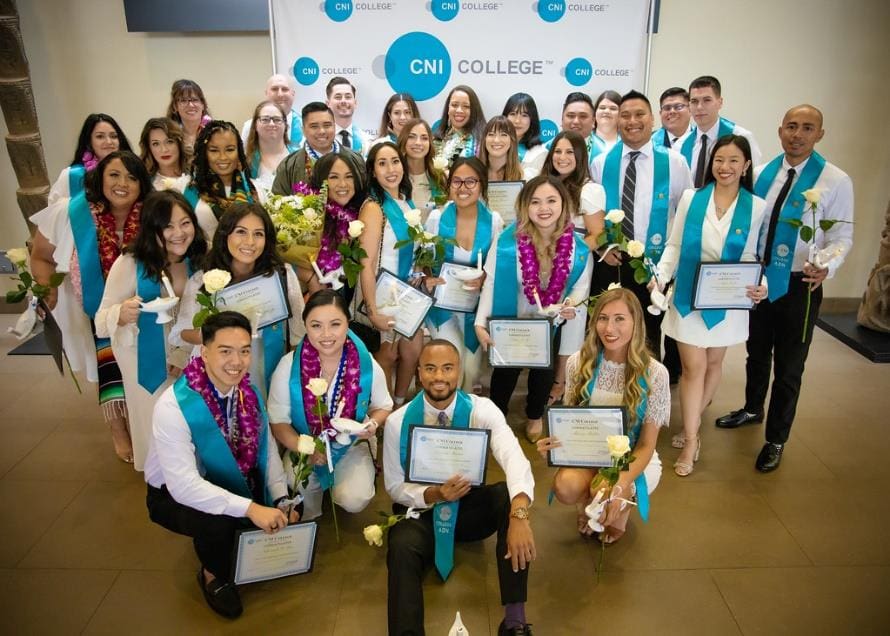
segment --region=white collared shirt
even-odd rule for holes
[[[473,404],[469,428],[491,430],[490,451],[505,473],[510,499],[524,492],[530,500],[534,501],[534,480],[530,464],[523,452],[515,435],[506,422],[505,417],[490,399],[473,395],[468,395]],[[387,417],[384,433],[384,481],[386,490],[395,502],[409,507],[426,508],[430,505],[424,501],[424,492],[431,486],[406,482],[400,458],[401,430],[408,403]],[[437,425],[440,410],[434,407],[424,397],[424,425]],[[451,421],[457,399],[452,399],[448,407],[442,411]]]
[[[690,168],[694,176],[695,169],[698,164],[698,158],[701,146],[701,137],[707,134],[707,150],[710,156],[718,137],[720,120],[719,117],[717,121],[709,130],[705,131],[698,129],[695,130],[695,140]],[[753,133],[735,123],[733,130],[733,134],[745,137],[750,142],[752,157],[752,165],[757,166],[761,161],[762,155],[759,146],[754,137]]]

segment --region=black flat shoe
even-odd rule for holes
[[[198,571],[197,579],[205,599],[210,608],[219,614],[227,618],[233,619],[238,617],[242,614],[243,609],[238,592],[234,584],[215,578],[206,584],[203,573],[203,566]]]
[[[716,419],[715,424],[718,428],[733,429],[749,423],[759,423],[763,421],[763,413],[756,414],[747,412],[743,409],[739,409],[719,418]]]
[[[498,636],[532,636],[531,625],[529,624],[524,624],[523,626],[511,628],[507,628],[503,619],[498,628]]]
[[[783,444],[778,444],[766,443],[758,455],[755,465],[756,470],[763,473],[767,473],[776,470],[780,464],[783,451]]]

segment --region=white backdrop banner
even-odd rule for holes
[[[277,72],[293,74],[298,86],[296,105],[325,98],[324,89],[329,79],[337,75],[348,78],[357,88],[356,124],[376,135],[384,104],[393,92],[408,92],[417,100],[423,116],[432,123],[439,119],[449,88],[464,83],[477,91],[487,118],[500,114],[508,97],[517,91],[532,94],[539,109],[545,141],[557,132],[564,97],[571,91],[584,91],[594,98],[606,88],[621,92],[643,88],[649,0],[611,0],[607,3],[557,0],[514,0],[467,2],[456,0],[402,0],[357,2],[350,0],[271,0],[273,41]]]

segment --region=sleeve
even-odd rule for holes
[[[663,285],[673,279],[678,266],[683,233],[688,207],[695,193],[692,188],[684,192],[680,199],[673,225],[664,250],[656,268],[659,279]]]
[[[212,244],[214,235],[218,226],[218,221],[211,208],[204,200],[199,198],[195,208],[195,212],[198,222],[200,228],[204,233],[208,245]]]
[[[525,159],[522,163],[526,179],[530,179],[538,175],[542,172],[549,149],[542,144],[528,150]]]
[[[568,355],[580,349],[583,343],[585,331],[587,324],[587,316],[586,307],[578,307],[574,318],[565,322],[562,327],[559,355]],[[588,258],[582,274],[574,285],[566,299],[576,306],[589,296],[590,285],[593,263],[592,253],[588,251]]]
[[[491,315],[493,305],[494,275],[496,267],[497,247],[497,241],[493,241],[488,253],[484,267],[486,273],[486,277],[481,291],[474,324],[476,326],[487,328],[488,319]]]
[[[483,426],[491,431],[490,447],[492,454],[505,473],[509,494],[511,499],[520,494],[525,493],[534,502],[534,488],[535,484],[530,463],[523,452],[515,435],[506,422],[504,415],[489,399],[472,396],[474,404],[473,418]]]
[[[670,162],[670,177],[669,208],[672,216],[678,205],[683,192],[694,187],[690,170],[685,160],[681,154],[673,150],[668,150],[668,154]]]
[[[388,417],[384,429],[384,452],[383,456],[384,484],[387,491],[393,501],[408,507],[423,508],[429,507],[424,498],[424,493],[429,486],[422,484],[405,483],[404,471],[400,459],[400,448],[401,430],[403,419],[407,406],[403,406]]]
[[[289,321],[290,345],[295,346],[304,337],[306,332],[302,316],[305,305],[299,280],[293,268],[290,264],[285,264],[286,274],[287,293],[292,315]]]
[[[266,481],[272,501],[288,496],[287,484],[281,457],[278,454],[278,447],[275,439],[271,432],[268,421],[265,423],[267,439],[267,465]]]
[[[273,373],[270,383],[267,405],[270,422],[276,424],[291,424],[290,375],[295,352],[291,351],[283,356]]]
[[[51,187],[48,197],[48,206],[62,200],[67,200],[70,196],[69,180],[70,166],[62,169],[58,177]]]
[[[836,187],[829,192],[823,208],[823,218],[841,220],[827,232],[822,235],[823,248],[839,250],[841,252],[828,263],[828,278],[832,278],[843,263],[853,246],[854,194],[852,182],[849,176],[844,175]]]
[[[187,281],[179,306],[176,320],[172,327],[168,337],[168,342],[175,347],[182,347],[187,349],[193,345],[182,340],[181,334],[185,330],[189,330],[193,329],[192,320],[199,310],[199,306],[197,300],[197,294],[203,283],[203,271],[198,271]]]
[[[747,262],[753,262],[758,260],[758,256],[757,249],[763,223],[766,204],[764,200],[754,195],[753,202],[752,219],[745,246],[740,260]]]
[[[96,335],[101,338],[115,338],[118,331],[125,331],[129,332],[134,339],[138,329],[135,323],[121,326],[118,322],[122,302],[136,295],[136,263],[131,255],[122,255],[116,259],[110,270],[105,284],[104,293],[98,310],[94,319]]]
[[[252,122],[252,118],[248,118],[243,124],[241,130],[241,138],[244,145],[246,147],[248,140],[250,129]]]
[[[599,184],[589,180],[582,188],[580,196],[580,211],[582,215],[589,215],[604,211],[605,207],[605,189]]]
[[[287,156],[279,165],[276,171],[272,186],[272,193],[285,196],[291,194],[293,184],[291,172],[291,168],[299,154],[300,150]]]
[[[373,371],[370,403],[368,411],[383,409],[388,411],[392,411],[394,404],[387,387],[386,375],[381,366],[372,358]]]
[[[598,184],[602,184],[602,176],[606,154],[601,154],[595,158],[590,164],[590,173],[592,181]]]
[[[668,372],[665,366],[653,358],[649,364],[649,392],[644,422],[653,424],[658,427],[664,427],[668,426],[670,419],[671,401]]]
[[[68,272],[75,245],[73,232],[71,228],[68,210],[69,199],[65,198],[50,203],[47,207],[31,216],[30,220],[54,248],[53,259],[56,264],[56,272]]]

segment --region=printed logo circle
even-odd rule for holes
[[[561,0],[540,0],[536,5],[537,12],[540,18],[546,22],[555,22],[561,19],[564,15],[566,11],[566,3]]]
[[[324,11],[328,18],[336,22],[342,22],[347,20],[352,15],[353,9],[353,4],[352,0],[325,0],[324,5]]]
[[[541,141],[545,143],[552,140],[558,133],[558,126],[553,120],[547,119],[540,120],[541,130]]]
[[[315,83],[319,77],[319,67],[315,60],[309,57],[300,57],[295,62],[293,66],[293,74],[296,80],[300,85],[309,86]]]
[[[439,509],[439,517],[441,521],[446,522],[450,520],[452,516],[452,512],[450,507],[446,506],[440,506]]]
[[[451,71],[451,60],[447,49],[441,41],[431,35],[421,32],[411,32],[398,37],[388,49],[385,58],[385,73],[387,81],[394,92],[410,93],[418,102],[429,99],[440,93],[448,83]]]
[[[656,246],[661,244],[663,239],[662,235],[660,234],[653,234],[650,240],[652,244]]]
[[[434,17],[439,20],[445,22],[449,21],[455,18],[458,14],[460,3],[456,0],[431,0],[429,7]]]
[[[788,246],[784,244],[779,244],[776,248],[776,252],[779,257],[783,258],[789,255],[790,250]]]
[[[592,76],[592,67],[589,61],[584,58],[579,57],[573,59],[568,62],[565,68],[565,77],[568,83],[574,86],[582,86],[589,82]]]

